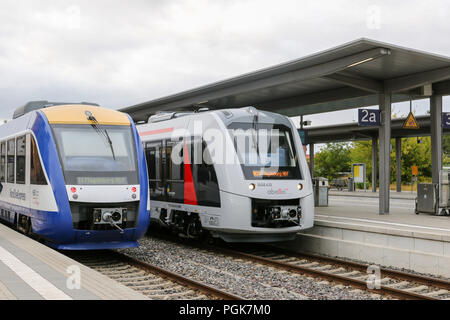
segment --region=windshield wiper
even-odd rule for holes
[[[258,126],[257,127],[258,121],[258,117],[257,113],[255,113],[252,121],[253,129],[252,137],[254,148],[256,151],[257,156],[260,158],[259,151],[259,139]]]
[[[86,111],[85,113],[87,116],[87,118],[88,120],[94,122],[91,124],[94,129],[95,129],[97,133],[105,138],[108,143],[109,144],[113,159],[116,160],[115,155],[113,144],[106,129],[101,130],[100,125],[96,118],[94,117],[90,111]]]

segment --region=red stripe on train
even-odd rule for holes
[[[173,132],[174,128],[173,127],[171,128],[167,128],[155,130],[142,132],[139,133],[139,136],[144,136],[158,134],[164,133]]]
[[[193,180],[191,165],[189,157],[189,154],[186,142],[185,141],[184,152],[184,174],[185,178],[184,189],[184,204],[194,205],[198,204],[195,190],[195,186]]]

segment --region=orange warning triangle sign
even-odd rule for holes
[[[419,125],[417,121],[412,112],[410,112],[405,121],[403,125],[403,129],[419,129]]]

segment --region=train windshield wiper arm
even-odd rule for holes
[[[111,152],[114,160],[116,160],[115,155],[113,144],[106,129],[104,129],[104,132],[106,135],[107,140],[110,146]]]
[[[92,114],[87,114],[88,116],[88,118],[86,118],[94,123],[91,124],[94,129],[95,129],[97,133],[105,138],[108,143],[109,144],[113,159],[116,160],[115,155],[113,144],[106,129],[101,129],[97,120]]]
[[[260,158],[259,149],[259,142],[258,123],[258,116],[256,113],[253,117],[252,123],[253,129],[252,136],[253,142],[257,157]]]

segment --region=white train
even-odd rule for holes
[[[238,109],[220,110],[189,113],[178,112],[160,113],[150,117],[148,123],[137,126],[146,154],[149,177],[151,219],[185,237],[196,238],[206,234],[230,242],[273,242],[293,239],[298,231],[313,227],[314,205],[311,178],[300,138],[294,125],[290,119],[275,113],[260,111],[252,107]]]

